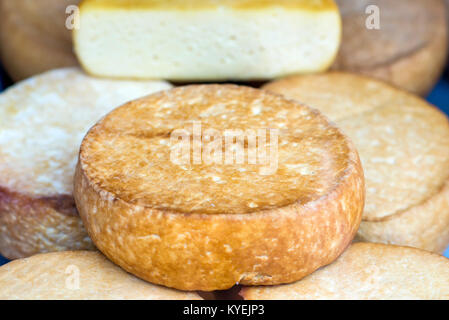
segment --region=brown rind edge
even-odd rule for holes
[[[52,69],[79,65],[70,43],[54,38],[50,35],[32,25],[22,21],[20,11],[11,13],[9,8],[0,2],[0,55],[5,69],[15,82]]]
[[[349,168],[338,186],[326,196],[300,207],[297,203],[288,206],[249,214],[186,214],[166,211],[130,204],[103,189],[87,177],[83,167],[83,142],[75,175],[75,200],[81,217],[93,242],[108,258],[129,272],[149,282],[187,291],[195,290],[208,291],[229,289],[237,283],[245,285],[271,285],[294,282],[335,260],[352,241],[360,224],[364,201],[364,176],[359,157],[352,143],[348,141],[351,151]]]
[[[3,187],[0,187],[0,253],[8,259],[15,259],[24,258],[35,254],[55,251],[78,250],[93,250],[94,247],[84,228],[76,210],[73,197],[68,195],[60,195],[49,197],[33,197],[29,195],[11,191]]]
[[[352,70],[363,75],[370,76],[385,81],[416,94],[422,96],[426,96],[435,85],[443,72],[446,63],[448,42],[446,28],[444,28],[444,31],[440,31],[440,36],[429,44],[429,46],[422,48],[411,54],[398,60],[392,61],[390,63],[377,68]]]
[[[331,69],[338,71],[352,72],[382,80],[403,89],[421,96],[426,96],[435,85],[443,72],[447,60],[448,48],[448,30],[449,24],[445,14],[440,14],[438,17],[438,27],[434,31],[434,36],[432,40],[428,42],[426,46],[421,47],[410,53],[391,60],[382,65],[363,68],[350,67],[346,68],[342,68],[338,66],[338,61]],[[446,11],[445,3],[441,2],[440,10]]]
[[[404,211],[396,213],[379,221],[362,221],[357,235],[355,241],[381,243],[408,246],[414,247],[433,252],[439,253],[443,253],[449,243],[449,179],[437,193],[428,198],[423,202]]]

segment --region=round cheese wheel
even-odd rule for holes
[[[270,287],[243,288],[239,294],[248,300],[328,300],[336,299],[341,300],[392,300],[405,299],[414,300],[418,299],[431,300],[439,299],[444,300],[449,299],[449,259],[442,256],[418,249],[380,244],[366,243],[358,243],[353,245],[334,263],[293,284]]]
[[[54,251],[88,249],[94,248],[78,215],[72,194],[73,190],[73,176],[80,144],[88,129],[105,114],[125,102],[161,90],[171,88],[171,84],[161,81],[125,81],[91,78],[75,67],[51,71],[31,78],[19,83],[0,94],[0,253],[10,259],[25,257],[38,253]]]
[[[444,69],[447,55],[448,38],[445,2],[442,0],[337,0],[343,18],[343,36],[340,51],[332,69],[357,73],[374,77],[383,80],[417,94],[426,95],[435,85]]]
[[[109,261],[100,252],[78,251],[67,251],[54,253],[40,254],[29,258],[16,260],[5,265],[0,268],[0,300],[7,300],[132,300],[198,300],[202,299],[195,293],[183,292],[154,285],[143,281],[127,273]]]
[[[351,142],[323,116],[306,106],[260,90],[235,85],[201,85],[180,87],[131,102],[113,111],[91,129],[82,143],[75,178],[75,197],[78,209],[90,236],[97,247],[113,261],[128,271],[150,282],[180,289],[210,291],[230,288],[236,283],[270,285],[295,281],[334,260],[351,241],[358,227],[364,200],[364,180],[358,156]]]
[[[359,240],[387,243],[416,247],[432,251],[443,252],[449,244],[449,121],[443,113],[420,98],[384,83],[376,80],[352,74],[334,72],[320,75],[301,76],[288,78],[268,84],[264,88],[315,107],[333,120],[354,141],[361,158],[366,178],[366,202],[362,221],[358,236]]]

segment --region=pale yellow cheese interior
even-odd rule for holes
[[[341,23],[338,10],[333,1],[167,1],[142,0],[122,1],[86,0],[81,7],[81,28],[74,33],[75,50],[81,63],[88,72],[101,76],[127,78],[160,78],[172,80],[241,80],[268,79],[292,74],[322,71],[328,68],[334,60],[339,47],[341,32]]]

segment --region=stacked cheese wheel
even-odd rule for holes
[[[435,108],[419,98],[375,80],[350,74],[338,73],[287,78],[268,84],[264,89],[276,92],[313,106],[335,121],[354,142],[359,152],[364,168],[366,183],[366,201],[362,224],[358,233],[359,240],[411,246],[441,253],[445,250],[449,242],[449,126],[447,117]]]
[[[78,215],[72,193],[73,187],[73,176],[80,142],[88,129],[100,118],[112,109],[129,100],[157,91],[170,88],[171,84],[161,81],[122,81],[91,78],[75,67],[48,72],[22,82],[10,88],[0,95],[0,133],[0,253],[10,259],[22,258],[38,253],[65,250],[75,250],[92,249],[93,247]]]

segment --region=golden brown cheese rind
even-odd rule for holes
[[[358,227],[364,199],[363,174],[357,154],[351,143],[319,113],[299,104],[256,89],[226,85],[182,87],[135,101],[118,108],[91,129],[82,144],[75,179],[75,197],[78,209],[91,238],[99,249],[124,269],[150,282],[185,290],[210,290],[228,289],[236,283],[249,284],[276,284],[294,281],[333,261],[347,247]],[[285,130],[279,141],[279,172],[272,174],[276,178],[254,174],[256,168],[245,165],[195,165],[185,170],[174,166],[164,158],[170,150],[169,145],[157,153],[163,160],[159,161],[151,152],[154,140],[176,128],[188,127],[189,120],[201,120],[205,127],[226,128],[257,128],[268,126]],[[282,139],[288,140],[294,137],[308,142],[297,164],[315,169],[314,161],[321,158],[321,153],[312,153],[313,149],[320,150],[328,159],[321,164],[325,170],[283,173],[286,159],[292,154],[300,156],[289,144],[282,145]],[[273,202],[269,206],[250,189],[248,180],[257,181],[257,193],[271,192],[265,194],[265,201]],[[221,191],[216,190],[215,182],[208,182],[208,171],[225,184],[217,184]],[[136,158],[138,154],[147,156],[145,170],[138,169],[144,158]],[[184,172],[188,178],[180,180],[179,172]],[[286,199],[294,195],[288,202],[282,201],[283,191]],[[153,167],[165,173],[159,177]],[[253,201],[252,211],[245,205]],[[111,144],[121,152],[112,152]],[[245,169],[246,173],[238,174],[238,169]],[[203,185],[196,185],[197,180],[203,181]],[[231,194],[238,200],[230,201]],[[309,198],[300,198],[308,192]],[[313,185],[320,180],[321,186]],[[301,123],[303,128],[293,125]]]

